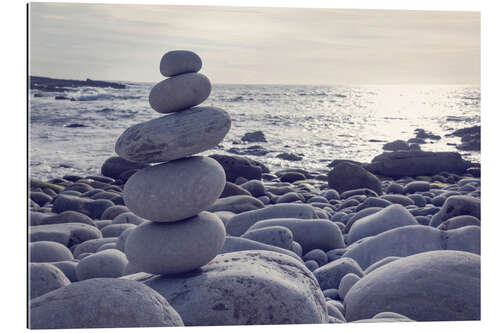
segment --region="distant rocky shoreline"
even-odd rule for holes
[[[80,80],[58,79],[46,77],[34,76],[29,76],[30,89],[36,89],[41,91],[50,92],[64,92],[71,91],[71,89],[82,87],[95,87],[106,88],[125,89],[127,86],[123,84],[113,82],[101,81],[87,79],[84,81]]]

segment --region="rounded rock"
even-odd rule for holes
[[[140,225],[129,234],[125,243],[125,252],[129,261],[142,271],[154,274],[175,274],[190,271],[205,265],[217,255],[224,245],[225,235],[224,223],[214,214],[207,212],[200,212],[199,214],[191,218],[173,223],[164,223],[148,222]]]
[[[348,292],[344,301],[347,322],[363,319],[368,319],[381,312],[390,311],[398,313],[417,321],[443,321],[480,320],[480,256],[470,253],[458,251],[442,250],[422,253],[399,259],[375,270],[356,283]]]
[[[168,113],[181,111],[202,103],[210,95],[211,89],[211,83],[207,77],[198,73],[186,73],[161,81],[152,88],[149,95],[149,104],[154,110],[160,113]]]
[[[71,282],[64,274],[60,269],[53,265],[48,263],[29,263],[29,298],[33,299],[49,292],[56,289],[69,285]]]
[[[30,305],[30,329],[37,329],[101,328],[135,327],[183,326],[183,322],[179,315],[162,296],[150,288],[139,282],[130,280],[107,278],[98,278],[89,280],[77,282],[33,300]]]
[[[175,51],[170,51],[163,55],[160,62],[160,73],[166,77],[170,77],[186,73],[193,73],[197,72],[201,69],[202,65],[202,61],[200,57],[195,53],[191,51],[185,50],[173,50]]]
[[[54,262],[61,261],[70,260],[74,259],[72,254],[70,250],[65,246],[59,243],[51,241],[40,241],[36,242],[31,242],[29,245],[29,256],[30,262]]]
[[[127,206],[134,214],[152,221],[161,222],[177,221],[191,217],[208,208],[214,203],[223,191],[225,184],[225,174],[223,168],[214,160],[208,157],[196,156],[189,158],[183,159],[157,165],[140,170],[129,179],[124,188],[124,200]]]
[[[194,107],[187,110],[147,121],[130,127],[118,139],[115,146],[115,152],[123,158],[131,161],[152,163],[168,161],[190,156],[213,148],[221,142],[231,127],[231,119],[227,112],[219,108],[211,107]]]
[[[124,253],[115,249],[109,249],[87,256],[78,262],[76,268],[76,275],[79,281],[95,278],[109,277],[112,278],[120,277],[127,264],[127,259]]]

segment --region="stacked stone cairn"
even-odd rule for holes
[[[130,264],[136,271],[163,275],[178,274],[194,270],[210,262],[219,252],[223,246],[225,238],[225,226],[216,214],[205,211],[218,199],[224,188],[226,180],[225,172],[221,165],[212,158],[194,155],[213,148],[223,140],[231,125],[230,115],[222,109],[213,107],[196,107],[209,97],[211,84],[208,78],[198,72],[202,66],[201,57],[190,51],[170,51],[163,56],[160,63],[160,73],[167,78],[154,86],[149,95],[150,106],[156,111],[166,115],[128,128],[117,140],[115,150],[119,156],[129,161],[154,164],[135,173],[124,186],[123,201],[133,213],[150,221],[140,225],[129,234],[125,246],[125,252]]]

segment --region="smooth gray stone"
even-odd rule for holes
[[[71,283],[61,270],[52,264],[48,263],[29,263],[29,299],[31,300],[54,290],[68,285]]]
[[[316,261],[311,259],[304,262],[305,266],[312,272],[313,271],[319,267],[319,265]]]
[[[69,242],[71,234],[70,230],[54,230],[56,229],[46,230],[43,229],[35,227],[30,227],[28,233],[29,231],[29,241],[32,242],[47,241],[59,243],[65,246],[67,246]]]
[[[315,211],[312,206],[305,204],[284,203],[286,204],[278,204],[260,209],[255,210],[242,213],[239,214],[230,219],[226,227],[227,233],[232,236],[240,236],[248,230],[253,225],[257,222],[263,220],[275,218],[291,218],[312,219],[316,217]]]
[[[75,246],[73,250],[73,255],[75,258],[79,258],[81,254],[86,253],[95,253],[99,247],[103,245],[104,244],[112,242],[116,243],[117,239],[116,237],[110,237],[108,238],[90,239]]]
[[[178,112],[200,104],[207,99],[211,91],[211,85],[210,81],[205,75],[198,73],[185,73],[163,80],[158,83],[150,90],[149,101],[151,108],[160,113],[165,113]]]
[[[112,220],[97,220],[96,222],[95,220],[96,227],[100,230],[101,230],[106,227],[112,224]]]
[[[256,241],[240,237],[226,236],[223,248],[219,252],[219,254],[238,252],[252,250],[257,250],[270,251],[278,253],[287,255],[299,261],[303,261],[302,260],[299,255],[291,250],[287,250],[280,247],[270,245]]]
[[[401,321],[414,321],[409,318],[403,315],[397,313],[391,312],[380,312],[373,317],[373,319],[401,319]]]
[[[259,242],[270,245],[279,247],[288,250],[292,249],[293,234],[288,228],[280,226],[273,226],[271,227],[267,227],[254,230],[250,230],[244,233],[241,237]]]
[[[393,204],[389,201],[378,197],[369,197],[366,199],[356,207],[356,211],[358,212],[364,209],[372,207],[377,207],[384,208]]]
[[[342,322],[345,322],[345,320],[344,316],[337,306],[336,306],[328,301],[326,302],[328,315],[329,317],[333,317],[338,320]]]
[[[350,190],[362,188],[368,188],[374,191],[378,194],[382,193],[381,181],[369,171],[358,165],[347,162],[343,162],[335,166],[328,174],[328,186],[331,188],[336,190],[341,193]]]
[[[378,268],[384,265],[399,259],[402,257],[396,256],[388,256],[372,264],[364,270],[365,274],[368,274]]]
[[[469,226],[447,231],[442,231],[429,226],[414,225],[397,228],[381,233],[376,236],[364,238],[359,244],[355,244],[346,251],[343,257],[355,259],[363,269],[380,260],[386,257],[393,256],[406,257],[417,253],[448,249],[470,252],[480,254],[480,227],[474,226]]]
[[[347,215],[345,212],[336,212],[333,216],[331,220],[335,222],[335,221],[339,221],[339,222],[341,221],[343,217]]]
[[[359,276],[353,273],[349,273],[345,275],[344,275],[341,280],[339,284],[339,288],[338,291],[339,293],[339,297],[343,300],[350,289],[360,280]]]
[[[304,202],[304,198],[301,194],[294,192],[290,192],[288,193],[287,193],[278,197],[276,201],[277,204],[283,203],[298,202]]]
[[[132,224],[139,225],[143,223],[149,221],[136,215],[132,212],[128,211],[129,212],[124,212],[118,215],[112,220],[111,224]]]
[[[125,252],[125,243],[128,236],[133,229],[134,228],[128,228],[119,236],[115,244],[116,248],[117,249],[123,252]],[[107,244],[111,244],[113,243],[109,243]]]
[[[177,221],[191,217],[208,208],[215,202],[222,192],[226,183],[224,169],[212,158],[201,156],[187,158],[160,164],[142,169],[133,175],[126,183],[124,189],[124,200],[127,206],[134,214],[152,221],[161,222],[168,222]]]
[[[217,199],[207,210],[212,212],[219,211],[228,211],[232,212],[236,214],[248,211],[257,209],[264,208],[264,204],[259,200],[253,196],[243,195],[236,195],[228,197]]]
[[[412,194],[408,195],[408,197],[413,200],[415,205],[418,207],[425,207],[427,203],[425,197],[419,194]]]
[[[111,224],[101,229],[101,230],[103,237],[118,237],[126,230],[130,228],[134,228],[137,226],[134,224]]]
[[[73,255],[69,249],[65,246],[59,243],[50,241],[40,241],[36,242],[29,242],[29,262],[42,262],[44,263],[61,261],[74,259]]]
[[[160,63],[160,72],[163,76],[168,77],[186,73],[197,72],[201,69],[202,65],[202,61],[200,57],[195,53],[191,51],[185,50],[175,50],[165,53],[162,57]]]
[[[310,198],[307,201],[307,203],[317,202],[322,203],[329,203],[329,202],[325,197],[319,196],[314,196]]]
[[[182,320],[178,313],[173,309],[163,297],[150,288],[139,282],[124,279],[104,278],[97,278],[84,281],[76,282],[33,300],[30,304],[30,321],[29,325],[31,329],[111,328],[131,327],[183,326]]]
[[[424,225],[429,225],[431,217],[429,216],[415,216],[415,218],[419,224]]]
[[[76,211],[86,215],[93,219],[99,218],[106,209],[114,205],[114,203],[109,200],[103,199],[93,200],[88,198],[84,198],[67,195],[59,194],[54,200],[52,210],[53,212],[58,213],[71,210],[72,211]],[[73,222],[79,222],[77,221],[70,221]]]
[[[68,210],[70,211],[65,211],[58,214],[52,214],[43,219],[39,224],[40,225],[54,224],[73,223],[82,223],[90,225],[95,227],[95,222],[88,216],[80,212],[74,211]]]
[[[252,179],[240,185],[243,188],[249,192],[255,197],[259,197],[265,195],[265,187],[261,180]]]
[[[349,230],[348,237],[348,244],[351,244],[360,239],[367,237],[376,235],[382,232],[402,226],[413,225],[417,225],[418,223],[413,216],[409,213],[407,209],[398,204],[393,204],[378,212],[362,218],[356,221]]]
[[[100,246],[96,251],[96,253],[104,251],[110,249],[117,249],[116,244],[111,242],[112,243],[107,243]],[[119,250],[122,252],[124,251]]]
[[[334,189],[330,189],[321,193],[322,196],[326,198],[326,199],[330,201],[331,200],[339,200],[340,198],[339,192]]]
[[[219,198],[224,198],[233,196],[238,195],[246,195],[251,196],[252,194],[240,186],[231,182],[227,181],[226,182],[224,189]],[[226,179],[227,177],[227,173],[225,170],[226,174]]]
[[[236,214],[232,212],[228,211],[214,211],[213,213],[215,214],[221,219],[225,226],[226,226],[229,221],[232,217],[236,216]]]
[[[225,235],[224,223],[213,213],[203,211],[196,215],[187,219],[173,223],[146,222],[135,228],[128,236],[125,243],[125,252],[129,261],[143,272],[155,274],[174,274],[183,273],[200,267],[206,264],[216,256],[224,245]]]
[[[218,255],[214,260],[200,270],[177,276],[156,276],[143,283],[162,294],[183,319],[185,326],[256,325],[314,323],[326,323],[328,320],[325,300],[312,273],[301,262],[282,254],[269,251],[244,251]]]
[[[330,288],[332,289],[324,289],[323,292],[324,296],[329,298],[333,300],[340,300],[339,294],[338,293],[338,289]]]
[[[328,258],[328,262],[331,262],[336,260],[342,257],[345,252],[346,252],[346,248],[342,248],[340,249],[336,249],[326,252]]]
[[[481,226],[481,221],[475,217],[470,215],[462,215],[460,216],[456,216],[446,220],[437,227],[437,229],[442,230],[450,230],[472,225],[479,226]]]
[[[121,205],[117,205],[110,207],[104,211],[100,218],[102,220],[112,220],[117,216],[125,212],[129,212],[129,211],[128,207]]]
[[[303,251],[302,247],[298,242],[294,241],[292,242],[291,251],[293,251],[297,256],[301,257],[303,253]]]
[[[313,249],[305,254],[302,259],[305,261],[310,260],[314,260],[320,266],[322,266],[328,263],[328,258],[326,254],[323,250],[319,249]]]
[[[380,196],[381,199],[384,199],[391,202],[395,204],[399,204],[403,206],[414,205],[415,203],[413,200],[406,196],[398,194],[388,194]]]
[[[353,224],[357,221],[362,218],[373,214],[382,210],[382,208],[380,207],[369,207],[364,209],[363,209],[352,215],[346,223],[345,226],[344,232],[347,233],[349,232]]]
[[[152,163],[168,161],[190,156],[213,148],[221,142],[231,127],[231,119],[228,113],[222,109],[211,107],[196,107],[132,126],[125,131],[116,142],[115,152],[123,158],[131,161]]]
[[[453,217],[463,215],[470,215],[475,217],[481,220],[481,206],[480,199],[471,196],[465,195],[460,195],[456,196],[452,196],[448,197],[442,207],[440,212],[442,221],[445,221]]]
[[[392,182],[388,187],[386,191],[386,193],[391,194],[403,194],[404,192],[404,188],[402,185],[395,182]]]
[[[87,256],[78,262],[76,269],[76,276],[79,281],[96,278],[104,278],[102,277],[116,278],[121,276],[128,262],[124,253],[115,249],[109,249]]]
[[[331,289],[338,289],[342,277],[349,273],[353,273],[363,278],[364,274],[362,269],[358,263],[351,258],[341,258],[321,267],[320,267],[313,272],[322,290]]]
[[[30,192],[30,196],[31,200],[35,201],[39,206],[43,206],[47,203],[51,202],[52,201],[52,197],[45,193],[41,192]]]
[[[75,260],[70,260],[66,261],[63,261],[50,263],[60,269],[69,280],[70,282],[74,282],[78,281],[78,280],[76,276],[76,267],[79,261]]]
[[[342,314],[344,317],[345,309],[342,302],[340,300],[336,299],[329,299],[328,301],[327,299],[327,304],[330,304],[336,307]]]
[[[413,181],[405,185],[404,190],[405,193],[412,194],[416,192],[423,192],[428,191],[430,190],[430,186],[429,182],[423,181]]]
[[[308,219],[286,218],[275,218],[273,219],[261,220],[253,225],[247,230],[254,230],[265,227],[276,226],[282,226],[288,228],[293,234],[293,239],[300,244],[305,254],[306,253],[314,249],[320,249],[327,251],[333,249],[346,247],[339,227],[334,223],[325,219]]]
[[[394,261],[372,272],[356,283],[348,292],[344,301],[347,322],[372,318],[375,314],[386,311],[392,311],[403,315],[417,321],[443,321],[480,320],[480,256],[467,252],[443,250],[417,254]]]
[[[30,236],[33,235],[33,237],[42,237],[39,235],[45,235],[53,233],[60,233],[69,234],[69,238],[67,243],[62,245],[70,247],[81,243],[88,240],[93,239],[102,238],[102,234],[99,229],[94,226],[82,223],[63,223],[61,224],[54,224],[34,226],[29,229]]]
[[[31,226],[35,226],[40,225],[45,218],[55,215],[54,213],[46,213],[30,211],[29,214],[29,225]]]

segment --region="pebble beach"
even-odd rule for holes
[[[449,131],[447,137],[455,140],[453,151],[444,144],[427,149],[429,142],[445,141],[445,135],[419,127],[402,139],[377,141],[380,149],[368,159],[342,155],[318,167],[305,168],[293,163],[301,161],[308,167],[307,154],[297,153],[291,144],[286,151],[273,152],[273,158],[292,163],[289,167],[260,158],[265,155],[261,144],[280,134],[257,129],[238,133],[239,141],[233,143],[231,154],[224,153],[222,142],[234,131],[233,113],[214,103],[200,105],[213,93],[210,78],[203,75],[203,60],[192,51],[169,51],[160,58],[159,67],[163,79],[152,87],[147,98],[154,115],[121,128],[113,143],[115,154],[109,155],[102,164],[91,167],[92,173],[35,173],[30,177],[28,235],[29,327],[34,329],[303,324],[338,324],[360,322],[466,321],[481,320],[480,296],[481,202],[480,126],[473,122]]]

